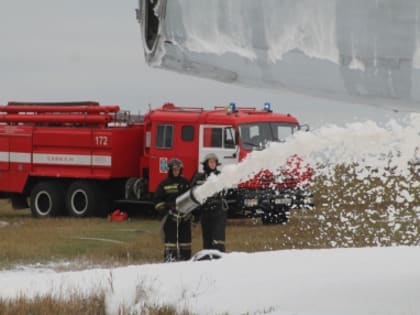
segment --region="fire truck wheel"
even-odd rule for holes
[[[52,217],[57,215],[61,212],[64,207],[64,194],[62,189],[60,185],[54,182],[45,182],[38,182],[33,188],[31,192],[30,199],[30,203],[31,211],[33,216],[39,218]]]
[[[66,197],[66,208],[70,216],[77,217],[85,217],[94,215],[97,207],[97,193],[95,187],[95,185],[86,181],[74,181],[68,189]]]

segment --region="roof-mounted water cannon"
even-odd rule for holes
[[[272,110],[271,103],[267,102],[265,102],[264,105],[263,110],[264,108],[264,111],[268,112],[272,112]]]
[[[310,127],[309,124],[301,124],[303,125],[299,125],[299,130],[306,132],[309,132],[310,131]]]

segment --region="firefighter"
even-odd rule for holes
[[[179,159],[173,158],[168,163],[168,176],[158,186],[155,196],[155,208],[159,214],[163,215],[162,223],[162,227],[164,246],[164,261],[167,262],[182,260],[189,260],[191,257],[191,214],[184,216],[177,212],[175,204],[177,197],[182,194],[190,188],[190,184],[188,180],[182,176],[183,164]]]
[[[227,204],[222,193],[217,193],[217,194],[208,198],[203,205],[196,210],[200,216],[202,229],[203,249],[215,249],[225,253],[225,232],[227,216]],[[211,174],[217,175],[221,172],[217,168],[220,164],[218,158],[214,152],[206,155],[202,163],[203,167],[203,172],[198,172],[194,175],[191,186],[202,185]]]

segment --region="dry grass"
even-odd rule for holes
[[[20,297],[15,300],[0,300],[0,314],[5,315],[34,315],[57,314],[64,315],[85,314],[106,315],[105,304],[105,299],[103,294],[89,297],[85,297],[75,294],[65,299],[57,298],[53,298],[49,296],[43,297],[38,296],[32,299],[29,299],[25,297]]]
[[[155,220],[146,220],[138,219],[125,222],[110,222],[105,219],[93,218],[87,219],[55,218],[40,220],[32,218],[28,211],[15,211],[3,208],[0,212],[0,221],[9,223],[0,230],[0,267],[8,266],[18,263],[41,263],[53,260],[73,260],[78,259],[94,264],[98,263],[107,264],[119,263],[123,264],[151,262],[155,261],[161,252],[160,246],[153,246],[159,239],[159,222]]]
[[[75,219],[63,218],[43,220],[32,219],[29,214],[14,216],[13,212],[2,210],[0,214],[0,221],[11,222],[8,226],[0,228],[0,267],[10,267],[17,264],[44,263],[55,261],[77,261],[76,265],[69,266],[69,268],[85,268],[93,265],[110,266],[161,262],[162,258],[162,245],[159,234],[159,221],[155,219],[135,218],[127,222],[109,222],[104,219]],[[389,212],[379,209],[359,206],[336,209],[329,207],[321,207],[311,210],[292,210],[288,225],[262,225],[258,220],[248,219],[230,219],[226,230],[228,251],[243,251],[250,252],[283,249],[350,247],[404,245],[420,245],[419,218],[413,207],[405,209],[391,218]],[[201,248],[201,229],[198,225],[193,231],[193,253]]]
[[[0,300],[0,314],[5,315],[57,315],[55,314],[64,315],[84,314],[95,315],[107,315],[106,308],[105,295],[100,293],[100,294],[85,297],[78,294],[74,294],[69,297],[63,298],[54,298],[50,296],[40,297],[42,296],[37,296],[33,299],[29,299],[25,297],[20,297],[13,300]],[[118,311],[118,315],[186,315],[191,314],[187,311],[178,312],[176,306],[162,305],[157,306],[144,305],[140,311],[131,311],[122,307]]]

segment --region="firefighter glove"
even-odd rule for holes
[[[166,213],[176,212],[176,211],[175,207],[176,208],[174,203],[168,202],[167,203],[166,201],[165,206]]]

